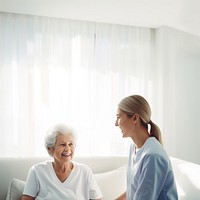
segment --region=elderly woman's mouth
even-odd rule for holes
[[[65,157],[67,157],[71,156],[71,152],[70,154],[68,153],[62,153],[61,155]]]

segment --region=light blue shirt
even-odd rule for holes
[[[128,200],[178,200],[177,190],[171,164],[169,157],[166,152],[162,146],[155,137],[150,137],[139,150],[135,153],[135,145],[131,143],[130,149],[128,169],[127,178],[127,191],[126,195]]]

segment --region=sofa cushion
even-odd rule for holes
[[[7,194],[6,200],[20,200],[22,195],[25,183],[26,182],[18,179],[14,178],[13,178],[10,183],[9,186]]]
[[[126,181],[127,167],[125,164],[124,166],[108,172],[96,174],[94,175],[97,182],[100,188],[103,195],[103,199],[105,200],[109,200],[117,198],[120,195],[124,192],[126,191]]]

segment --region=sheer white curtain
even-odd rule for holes
[[[43,140],[48,128],[57,123],[64,123],[72,125],[75,128],[78,135],[78,142],[76,155],[127,155],[130,141],[127,139],[122,139],[120,130],[114,126],[117,104],[124,96],[135,94],[140,94],[146,97],[151,102],[156,102],[153,90],[155,83],[156,75],[152,66],[154,55],[154,31],[151,29],[71,20],[4,13],[0,13],[0,111],[1,109],[0,122],[1,137],[0,144],[0,156],[28,156],[47,155],[43,145]]]

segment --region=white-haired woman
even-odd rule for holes
[[[69,128],[63,124],[59,124],[52,128],[48,133],[45,139],[45,146],[50,156],[52,156],[53,160],[46,161],[35,165],[30,168],[27,178],[26,183],[21,200],[61,200],[88,200],[90,199],[99,200],[102,198],[102,194],[97,184],[90,168],[83,164],[78,163],[73,161],[74,153],[75,152],[76,138],[74,132]]]
[[[122,131],[123,137],[130,137],[133,142],[130,147],[128,170],[127,179],[127,188],[126,192],[116,199],[118,200],[178,200],[177,191],[173,172],[171,164],[169,157],[164,149],[162,145],[161,133],[159,128],[156,124],[152,122],[151,117],[151,110],[149,105],[147,101],[142,96],[138,95],[133,95],[122,99],[118,106],[117,115],[117,119],[115,125],[119,127]]]

